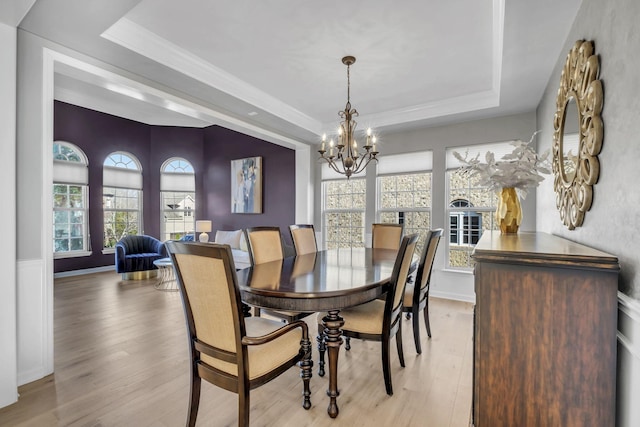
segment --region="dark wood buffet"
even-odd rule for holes
[[[476,303],[474,326],[474,381],[472,421],[476,427],[521,426],[615,426],[617,299],[619,265],[616,257],[550,234],[533,233],[504,234],[486,231],[474,250]]]

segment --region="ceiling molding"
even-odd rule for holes
[[[499,104],[501,86],[504,37],[504,26],[505,0],[493,0],[493,31],[492,35],[493,43],[493,70],[492,89],[496,97]]]
[[[317,134],[321,133],[321,123],[287,104],[194,55],[165,39],[160,37],[126,18],[122,18],[100,35],[104,38],[188,76],[237,98],[257,108],[279,117],[306,130]]]
[[[499,105],[499,94],[494,90],[445,99],[438,101],[419,105],[402,108],[390,111],[359,116],[359,121],[363,123],[370,123],[378,129],[387,126],[392,126],[397,124],[430,119],[461,113],[480,110],[495,107]],[[331,127],[335,127],[335,123],[325,124],[327,128]]]
[[[292,149],[308,146],[305,142],[284,136],[278,133],[255,125],[169,93],[77,59],[45,47],[44,52],[52,59],[54,71],[64,73],[66,67],[57,67],[56,64],[61,64],[74,70],[80,70],[98,77],[108,83],[103,87],[117,93],[124,94],[139,101],[148,102],[193,118],[219,125],[234,130]]]

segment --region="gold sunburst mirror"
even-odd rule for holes
[[[569,52],[561,75],[556,104],[556,112],[554,117],[553,156],[554,189],[556,194],[556,203],[562,221],[571,230],[582,225],[585,213],[591,208],[593,197],[593,187],[598,180],[600,170],[598,156],[601,150],[603,138],[603,125],[601,114],[603,103],[603,93],[602,84],[599,78],[599,61],[594,52],[594,46],[592,41],[578,40]]]

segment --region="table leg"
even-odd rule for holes
[[[337,380],[337,375],[339,348],[342,343],[341,334],[341,328],[344,324],[344,320],[339,315],[339,310],[329,310],[327,316],[323,317],[322,321],[325,328],[326,340],[326,344],[328,353],[329,373],[329,388],[326,393],[330,397],[330,401],[327,412],[331,418],[336,418],[339,412],[336,399],[339,394]]]

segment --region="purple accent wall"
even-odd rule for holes
[[[88,257],[71,258],[54,260],[54,271],[59,272],[114,265],[114,254],[102,255],[102,165],[107,155],[115,151],[126,151],[136,156],[141,163],[143,170],[143,218],[145,234],[158,237],[160,233],[160,202],[159,191],[161,166],[168,158],[181,157],[192,163],[196,176],[196,219],[211,219],[213,223],[212,239],[217,229],[226,230],[244,228],[259,225],[279,225],[286,244],[291,243],[287,226],[295,221],[295,151],[258,139],[216,126],[212,126],[204,129],[147,125],[57,101],[54,107],[54,140],[63,140],[75,144],[85,152],[89,161],[89,218],[92,254]],[[254,156],[263,156],[263,214],[232,214],[230,194],[230,160]]]
[[[208,159],[204,176],[207,200],[206,201],[207,211],[213,223],[212,238],[217,230],[231,230],[259,226],[279,226],[285,245],[292,245],[288,226],[295,223],[295,151],[217,126],[204,129],[205,134],[204,157]],[[263,182],[263,214],[245,214],[231,213],[231,161],[254,156],[262,156]]]

